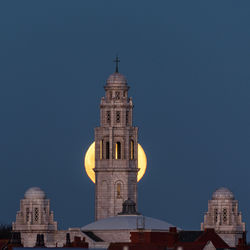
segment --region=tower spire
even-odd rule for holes
[[[118,73],[119,71],[118,70],[119,66],[118,68],[119,64],[120,61],[118,56],[116,56],[116,58],[113,62],[117,63],[116,64],[116,68],[115,72]]]

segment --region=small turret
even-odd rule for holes
[[[121,215],[139,215],[141,214],[137,212],[136,209],[136,203],[132,200],[129,198],[127,200],[123,202],[123,208],[121,213],[118,214]]]

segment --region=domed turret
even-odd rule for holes
[[[212,198],[212,199],[216,200],[221,199],[226,199],[233,200],[234,198],[234,196],[232,192],[228,189],[224,187],[222,187],[218,189],[213,193]]]
[[[118,72],[116,72],[112,74],[108,77],[107,81],[107,85],[109,86],[113,85],[111,86],[116,85],[127,85],[127,81],[125,77],[125,76]]]
[[[120,212],[119,215],[137,215],[141,214],[137,212],[136,209],[136,203],[132,200],[129,198],[127,200],[126,199],[122,205],[123,207],[121,214]]]
[[[127,81],[125,77],[125,76],[120,73],[119,72],[118,68],[118,64],[120,61],[118,57],[117,56],[115,61],[114,61],[116,64],[116,69],[114,73],[109,76],[106,82],[107,82],[107,85],[105,86],[115,86],[113,87],[125,86],[127,85]]]
[[[228,188],[222,187],[213,192],[212,199],[208,201],[208,210],[204,217],[204,221],[201,225],[201,230],[214,229],[217,234],[231,247],[235,247],[238,243],[238,239],[244,238],[245,231],[245,224],[242,220],[242,215],[239,211],[238,201],[235,198],[232,192]]]
[[[24,196],[26,200],[27,199],[45,199],[46,196],[43,190],[42,190],[38,187],[33,187],[31,188],[30,188],[26,191]]]
[[[21,233],[21,240],[24,247],[34,247],[40,241],[36,241],[37,235],[44,235],[44,242],[47,247],[55,247],[57,241],[55,237],[57,230],[57,223],[54,219],[53,213],[50,209],[50,200],[46,197],[45,192],[38,187],[31,187],[25,192],[24,197],[20,202],[20,211],[17,212],[16,217],[16,221],[12,225],[12,231]],[[42,238],[39,239],[42,240]],[[41,241],[40,244],[41,247]]]

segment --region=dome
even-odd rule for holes
[[[218,189],[213,193],[212,198],[213,199],[234,199],[234,196],[232,192],[228,189],[224,187],[222,187]]]
[[[130,205],[135,206],[136,204],[134,201],[129,198],[126,200],[125,200],[123,204],[126,205]]]
[[[38,187],[33,187],[31,188],[30,188],[26,191],[24,196],[26,200],[27,199],[45,199],[46,196],[43,190],[42,190]]]
[[[108,77],[107,81],[107,85],[127,85],[127,81],[124,75],[123,75],[118,72],[116,72],[112,74]]]
[[[107,230],[137,230],[139,225],[144,224],[144,229],[153,230],[169,230],[170,227],[173,227],[173,225],[164,221],[153,218],[140,215],[117,215],[119,216],[110,217],[96,221],[85,226],[81,228],[82,231],[86,231]]]

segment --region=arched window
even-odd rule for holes
[[[223,223],[226,223],[227,221],[227,209],[225,208],[223,208]]]
[[[106,142],[106,159],[109,159],[109,142]]]
[[[106,111],[106,118],[107,124],[110,124],[111,122],[111,112],[110,111]]]
[[[34,221],[37,223],[39,220],[39,210],[36,206],[36,208],[34,208]]]
[[[118,100],[120,99],[120,92],[118,91],[116,92],[115,93],[115,99]]]
[[[120,113],[120,111],[116,111],[116,123],[120,123],[121,118]]]
[[[26,222],[30,221],[29,220],[30,212],[28,206],[26,209]]]
[[[218,219],[218,210],[216,207],[214,210],[214,222],[217,223]]]
[[[103,157],[103,140],[100,140],[100,158],[102,161]]]
[[[116,196],[117,198],[121,198],[121,183],[117,183],[116,192]]]
[[[134,158],[134,142],[132,139],[130,142],[130,159],[133,160]]]
[[[115,153],[115,159],[121,159],[121,143],[120,142],[116,142]]]

